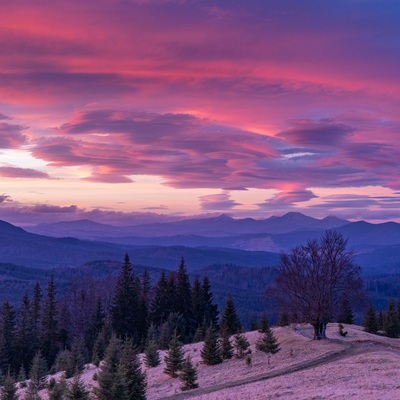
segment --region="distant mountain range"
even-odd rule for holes
[[[214,264],[230,264],[253,266],[272,266],[277,264],[280,252],[285,251],[299,244],[304,244],[308,239],[320,237],[326,229],[335,229],[342,233],[356,251],[357,260],[367,273],[392,272],[400,272],[400,224],[392,222],[373,224],[363,221],[351,222],[331,216],[319,220],[299,213],[289,213],[279,217],[257,220],[251,218],[235,219],[225,215],[213,218],[191,219],[165,223],[155,223],[121,227],[103,224],[88,220],[66,221],[49,224],[40,224],[25,230],[0,220],[0,262],[17,264],[41,268],[74,267],[95,260],[122,260],[124,253],[128,252],[135,263],[161,268],[175,269],[181,257],[184,257],[190,269],[202,268]]]

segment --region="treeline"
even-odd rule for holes
[[[156,338],[160,348],[164,349],[168,347],[174,331],[183,343],[189,343],[194,340],[202,340],[210,325],[216,329],[219,315],[218,308],[213,299],[210,282],[206,276],[201,279],[196,277],[191,285],[184,259],[182,259],[177,271],[167,274],[163,272],[153,288],[149,274],[146,270],[138,277],[133,270],[127,254],[118,275],[108,286],[103,282],[78,285],[75,281],[62,299],[57,299],[53,275],[50,279],[45,290],[37,282],[30,297],[26,291],[17,310],[8,300],[2,304],[0,319],[0,374],[4,377],[7,373],[20,378],[30,376],[34,358],[39,355],[46,365],[47,370],[53,372],[67,368],[72,375],[78,363],[93,362],[97,364],[104,358],[105,352],[113,334],[118,338],[125,340],[129,339],[138,352],[144,350],[149,332]]]

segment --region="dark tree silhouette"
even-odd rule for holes
[[[372,303],[370,303],[370,304],[367,311],[365,316],[363,325],[366,332],[373,333],[373,334],[377,333],[378,329],[378,323],[375,311]]]
[[[400,325],[399,318],[397,312],[395,303],[393,298],[391,298],[389,302],[384,323],[384,331],[387,337],[395,338],[399,337],[400,331]]]
[[[337,313],[338,304],[343,294],[346,290],[353,293],[360,293],[361,284],[360,269],[354,262],[353,252],[347,249],[347,242],[340,233],[333,231],[328,231],[318,240],[309,240],[306,245],[297,246],[287,254],[283,254],[278,267],[275,287],[271,292],[282,305],[297,315],[301,322],[308,322],[314,326],[314,339],[321,339],[326,338],[326,325]]]
[[[167,354],[164,359],[166,364],[164,371],[166,374],[174,378],[178,377],[178,371],[181,370],[183,361],[183,354],[182,345],[178,338],[177,332],[175,331],[170,342],[169,349]]]
[[[14,370],[16,369],[15,360],[15,328],[16,318],[14,308],[9,302],[4,302],[1,309],[0,322],[0,359],[1,371],[4,375],[10,368]]]
[[[203,347],[201,351],[201,356],[202,360],[205,365],[214,365],[218,364],[222,362],[222,358],[220,344],[217,336],[214,330],[214,328],[211,323],[207,330],[205,336],[204,343]]]
[[[236,309],[232,297],[229,295],[226,301],[224,310],[221,319],[220,325],[220,329],[224,329],[230,335],[241,332],[241,323],[236,311]]]
[[[15,384],[15,380],[14,379],[10,373],[10,371],[8,371],[5,379],[4,384],[1,388],[0,395],[0,400],[18,400],[17,392],[17,388]]]
[[[197,382],[197,372],[192,363],[190,356],[186,356],[188,357],[183,361],[181,375],[180,373],[179,378],[182,383],[181,389],[182,391],[186,391],[198,388],[199,386]]]

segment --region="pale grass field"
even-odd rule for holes
[[[345,338],[339,337],[337,324],[329,324],[327,333],[329,340],[321,341],[311,341],[311,327],[306,325],[273,329],[282,350],[272,357],[269,366],[265,354],[256,351],[255,344],[259,336],[259,332],[249,332],[245,334],[251,344],[252,354],[252,366],[246,365],[245,361],[234,358],[215,366],[206,366],[201,363],[200,351],[203,344],[199,343],[185,346],[185,355],[189,354],[198,371],[198,382],[200,389],[228,383],[279,370],[326,355],[334,354],[348,347],[350,343],[355,343],[362,348],[363,353],[354,355],[299,371],[261,381],[220,390],[209,394],[199,394],[192,398],[205,400],[280,399],[332,399],[395,400],[400,399],[400,339],[391,339],[365,333],[360,326],[344,326],[349,333]],[[179,379],[173,379],[163,373],[165,365],[163,361],[160,366],[153,368],[144,368],[148,378],[147,399],[154,400],[176,395],[181,392]],[[96,385],[92,378],[99,369],[90,364],[83,370],[82,379],[90,390]],[[41,391],[42,399],[48,399],[46,391]],[[21,399],[25,389],[20,389]],[[161,352],[161,359],[164,359],[165,352]]]

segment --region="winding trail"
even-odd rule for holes
[[[335,339],[327,339],[340,344],[344,347],[340,350],[331,352],[316,358],[280,369],[266,373],[234,381],[197,389],[186,392],[177,393],[160,399],[161,400],[177,400],[193,398],[201,395],[208,394],[222,390],[236,387],[266,380],[281,376],[312,368],[314,367],[361,354],[379,351],[390,351],[400,356],[400,347],[388,346],[380,342],[368,340],[369,341],[347,342]],[[305,329],[295,332],[309,338],[309,331]]]

